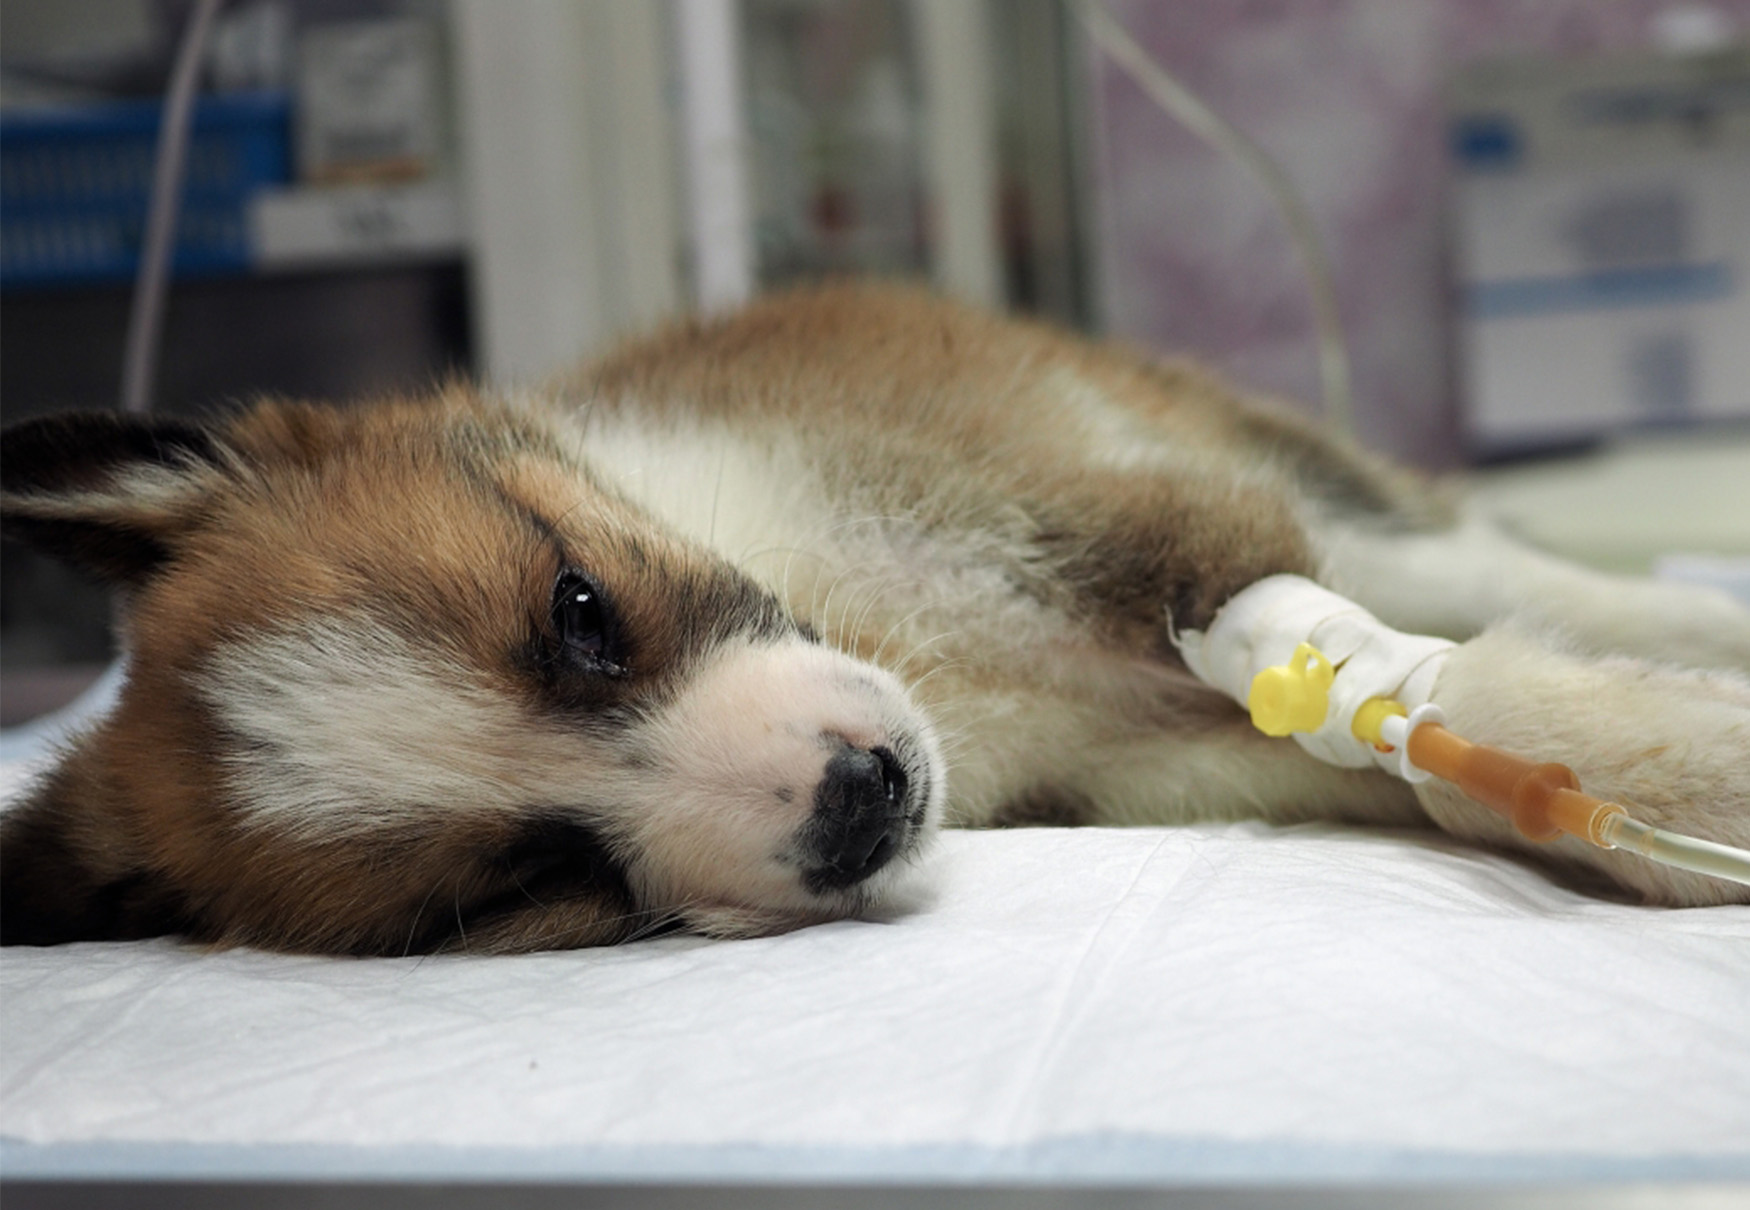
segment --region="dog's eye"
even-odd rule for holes
[[[602,603],[593,585],[579,573],[567,572],[560,575],[555,587],[552,608],[553,625],[566,649],[596,660],[603,660],[606,647],[606,625]]]

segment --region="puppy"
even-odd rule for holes
[[[1504,822],[1448,789],[1332,767],[1255,732],[1235,705],[1188,674],[1172,636],[1206,625],[1231,595],[1274,572],[1315,577],[1403,630],[1459,638],[1435,693],[1461,735],[1576,767],[1589,790],[1629,803],[1645,821],[1741,846],[1750,838],[1750,616],[1720,595],[1594,575],[1524,549],[1455,510],[1424,483],[1240,397],[1207,375],[890,287],[835,287],[773,298],[724,320],[679,325],[533,394],[495,397],[456,383],[432,397],[340,409],[271,401],[208,423],[77,415],[19,425],[4,440],[5,531],[126,588],[129,677],[115,710],[81,734],[0,827],[0,922],[7,944],[180,933],[210,943],[360,954],[525,950],[614,943],[675,927],[726,937],[770,932],[864,912],[892,895],[937,825],[1136,824],[1248,818],[1439,826],[1486,843],[1522,845]],[[1744,889],[1565,842],[1544,851],[1661,903],[1722,903]]]

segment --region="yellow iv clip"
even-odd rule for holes
[[[1327,657],[1308,642],[1299,643],[1288,663],[1265,668],[1253,678],[1246,701],[1253,725],[1264,734],[1279,738],[1298,732],[1313,732],[1323,726],[1328,712],[1329,693],[1336,671]],[[1391,751],[1381,735],[1385,718],[1407,714],[1402,704],[1387,698],[1371,698],[1358,709],[1352,724],[1352,734],[1384,751]]]
[[[1328,707],[1328,696],[1336,671],[1327,658],[1309,643],[1302,642],[1296,648],[1288,664],[1269,667],[1258,673],[1251,683],[1246,704],[1254,726],[1268,736],[1281,738],[1296,732],[1311,732],[1323,725]]]

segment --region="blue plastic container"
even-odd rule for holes
[[[127,280],[137,269],[152,178],[153,158],[162,106],[153,100],[10,112],[0,118],[0,288]],[[174,269],[178,276],[234,274],[246,271],[250,262],[246,221],[247,198],[259,188],[283,184],[290,179],[290,102],[283,92],[204,98],[196,106],[187,162],[183,206],[178,222]]]

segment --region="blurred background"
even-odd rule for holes
[[[203,63],[155,398],[161,411],[196,411],[264,392],[343,399],[421,387],[452,371],[504,384],[533,381],[671,314],[728,307],[758,291],[825,276],[872,273],[927,279],[950,294],[1215,363],[1248,387],[1317,411],[1320,383],[1306,279],[1271,198],[1244,172],[1165,113],[1095,47],[1064,0],[230,0],[221,7]],[[1107,9],[1153,57],[1278,161],[1308,205],[1328,251],[1353,363],[1356,438],[1435,471],[1516,460],[1477,481],[1532,536],[1582,559],[1627,568],[1750,555],[1750,481],[1743,427],[1750,405],[1750,0],[1107,0]],[[0,410],[7,421],[62,408],[114,407],[161,100],[191,4],[184,0],[0,0]],[[0,585],[0,722],[12,723],[66,698],[110,658],[107,603],[61,569],[8,545]],[[1590,458],[1524,465],[1524,457],[1580,447]]]

